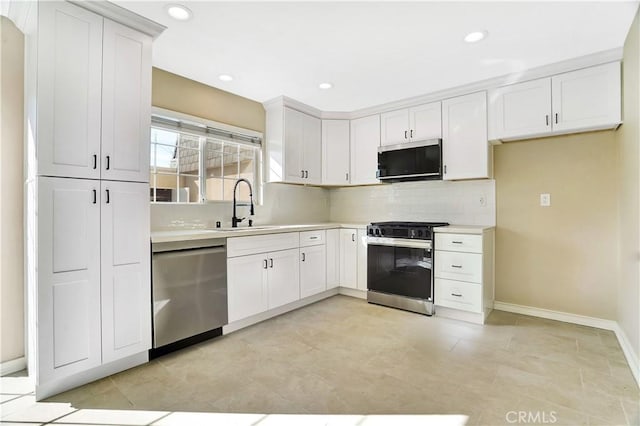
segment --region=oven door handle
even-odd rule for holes
[[[432,249],[432,245],[430,240],[415,240],[399,239],[389,238],[369,237],[367,241],[369,246],[378,246],[401,247],[412,248],[425,249],[430,251]]]

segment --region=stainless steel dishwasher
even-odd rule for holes
[[[181,348],[222,334],[222,326],[228,323],[226,255],[226,240],[222,238],[174,242],[152,243],[153,347],[149,356],[153,358]]]

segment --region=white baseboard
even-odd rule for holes
[[[552,310],[508,303],[495,301],[494,304],[494,309],[509,312],[543,318],[581,325],[608,330],[615,331],[618,326],[617,321],[603,319],[592,317]]]
[[[23,355],[23,357],[17,358],[13,360],[7,361],[0,363],[0,376],[3,376],[15,373],[26,369],[26,359]]]
[[[640,358],[635,352],[625,333],[616,321],[586,316],[557,311],[496,301],[493,309],[548,319],[614,331],[636,382],[640,388]]]
[[[362,290],[345,287],[338,287],[338,290],[339,294],[348,296],[362,299],[366,299],[367,297],[367,292],[366,290]]]

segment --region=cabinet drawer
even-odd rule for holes
[[[475,253],[482,253],[482,235],[460,234],[436,233],[435,236],[435,249],[438,250],[457,251]]]
[[[434,297],[435,305],[441,306],[473,312],[482,313],[482,286],[476,284],[436,278],[435,282],[435,290]]]
[[[290,233],[284,233],[227,238],[227,257],[233,257],[275,251],[290,249],[299,247],[299,232],[292,232]]]
[[[436,250],[435,254],[434,273],[435,277],[449,279],[478,283],[482,283],[482,255],[475,253],[468,253],[445,251]]]
[[[300,247],[305,247],[309,246],[325,244],[325,240],[326,230],[316,230],[314,231],[308,231],[300,232]]]

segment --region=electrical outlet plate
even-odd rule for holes
[[[551,201],[550,194],[548,193],[544,193],[540,194],[540,206],[547,207],[551,206]]]

